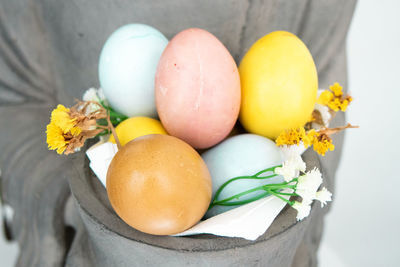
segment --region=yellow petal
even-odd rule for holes
[[[340,97],[343,95],[342,89],[342,85],[341,87],[340,84],[336,82],[335,84],[334,82],[334,84],[330,86],[330,90],[334,93],[335,96]]]
[[[322,92],[319,97],[317,101],[317,103],[321,104],[322,105],[328,105],[328,104],[334,97],[333,93],[327,90],[326,90]]]
[[[79,127],[78,126],[71,128],[71,131],[70,131],[73,136],[78,136],[82,131],[83,130]]]

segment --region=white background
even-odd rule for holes
[[[349,108],[347,120],[352,123],[360,125],[361,129],[351,129],[347,131],[341,164],[336,177],[336,192],[332,209],[326,220],[326,227],[321,249],[319,254],[320,266],[324,267],[357,266],[400,266],[400,210],[399,206],[400,178],[399,170],[400,166],[400,21],[400,0],[359,0],[348,38],[349,88],[355,100]]]
[[[386,266],[400,266],[400,218],[399,197],[396,196],[400,190],[400,177],[398,169],[400,165],[400,50],[400,0],[359,0],[348,38],[349,80],[349,88],[355,100],[349,108],[347,112],[349,122],[360,125],[361,129],[351,129],[347,132],[341,164],[337,174],[336,192],[332,209],[326,219],[326,227],[319,255],[320,267],[361,266],[365,267]],[[17,254],[16,244],[6,244],[0,233],[0,267],[12,266]]]

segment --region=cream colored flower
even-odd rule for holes
[[[283,176],[283,177],[286,182],[290,182],[294,178],[296,177],[296,171],[293,167],[293,166],[285,164],[285,161],[282,166],[283,167],[279,167],[275,168],[275,174],[277,174]]]
[[[83,101],[85,101],[96,102],[100,104],[103,103],[107,105],[108,105],[107,100],[106,102],[105,96],[102,89],[100,87],[99,89],[93,88],[88,88],[90,89],[86,90],[82,97]],[[92,113],[100,109],[100,106],[95,104],[89,104],[86,110],[87,115],[88,114]]]
[[[321,207],[322,207],[327,204],[327,202],[331,201],[332,199],[332,193],[328,191],[324,186],[320,191],[316,192],[315,199],[321,202]]]
[[[97,89],[93,88],[89,88],[88,91],[87,89],[83,95],[82,100],[85,101],[91,101],[100,102],[100,100],[97,94]]]
[[[299,177],[295,192],[298,195],[302,197],[303,201],[307,201],[311,202],[316,197],[316,193],[318,189],[322,182],[322,176],[320,172],[317,168],[314,168],[314,169]]]
[[[295,201],[292,207],[297,210],[297,214],[296,218],[298,222],[299,221],[302,220],[308,216],[309,216],[311,209],[310,202],[302,200],[304,201],[301,202]]]
[[[306,164],[305,163],[298,152],[297,147],[284,145],[281,149],[283,155],[284,161],[282,165],[282,167],[279,167],[275,169],[275,173],[283,176],[285,181],[289,182],[294,178],[298,177],[300,172],[300,171],[304,172],[306,168]]]
[[[329,123],[330,120],[332,116],[330,112],[329,113],[329,109],[327,106],[316,103],[314,107],[314,110],[316,110],[320,113],[323,124],[324,125],[320,125],[317,123],[313,122],[313,124],[312,124],[314,129],[318,130],[322,127],[320,126],[327,127],[328,127]]]

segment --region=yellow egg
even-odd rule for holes
[[[115,129],[120,142],[122,146],[123,146],[130,141],[138,137],[151,134],[167,134],[160,121],[151,118],[145,117],[132,117],[125,120],[118,125]],[[112,134],[109,139],[110,142],[115,143],[115,140]]]
[[[239,70],[241,82],[242,94],[242,98],[240,116],[240,120],[247,131],[274,139],[285,129],[303,126],[310,117],[315,104],[318,85],[318,79],[316,67],[312,57],[309,51],[305,45],[298,37],[291,33],[283,31],[275,31],[263,37],[253,44],[240,63]]]

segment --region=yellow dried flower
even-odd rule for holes
[[[317,100],[317,103],[327,106],[332,110],[336,112],[340,110],[344,112],[345,111],[352,100],[352,96],[344,96],[343,93],[342,86],[339,86],[341,85],[337,82],[330,86],[330,90],[326,90],[322,92]]]
[[[319,133],[314,129],[310,129],[303,138],[303,143],[305,147],[306,148],[307,148],[313,144],[316,139],[319,135]]]
[[[301,128],[295,128],[283,131],[278,137],[276,140],[276,144],[277,146],[286,145],[290,145],[299,144],[305,134],[305,130],[302,126]]]
[[[335,111],[335,112],[339,111],[342,103],[341,103],[340,99],[336,98],[334,98],[334,100],[328,103],[328,107]]]
[[[65,150],[67,148],[68,142],[65,138],[64,135],[63,130],[52,122],[51,123],[47,125],[47,131],[46,129],[48,149],[53,150],[57,150],[57,154],[62,154]]]
[[[335,147],[332,143],[332,139],[329,136],[333,134],[341,131],[348,128],[358,128],[358,126],[354,126],[348,123],[347,125],[335,128],[323,128],[319,130],[312,129],[305,131],[304,127],[284,131],[280,134],[276,140],[276,146],[289,145],[297,145],[303,142],[305,149],[312,145],[316,152],[324,156],[328,150],[333,151]]]
[[[322,105],[327,105],[331,102],[334,97],[333,93],[327,90],[326,90],[322,92],[319,97],[317,101],[317,103],[321,104]]]
[[[66,133],[70,131],[75,125],[76,119],[71,118],[69,114],[70,110],[64,106],[60,104],[59,104],[56,109],[53,110],[51,114],[51,122],[58,126],[58,127],[62,129],[63,133]]]
[[[334,146],[331,139],[325,134],[321,134],[314,129],[310,129],[307,133],[302,126],[301,128],[286,130],[280,134],[276,141],[277,146],[286,145],[297,145],[302,141],[306,149],[307,148],[312,145],[315,151],[323,156],[329,150],[334,151]]]
[[[77,148],[82,147],[87,139],[94,137],[103,131],[111,129],[111,121],[109,126],[105,126],[97,125],[97,120],[107,118],[109,119],[107,111],[105,108],[98,104],[99,108],[96,110],[91,111],[87,109],[93,103],[89,101],[84,102],[80,102],[69,109],[62,105],[58,105],[51,113],[51,119],[46,131],[48,148],[51,150],[57,150],[57,154],[69,154],[75,152]]]
[[[343,95],[342,86],[338,83],[337,82],[335,83],[329,87],[332,92],[333,92],[336,97],[341,97]]]
[[[341,104],[340,106],[340,110],[344,112],[344,110],[345,112],[348,106],[349,102],[349,101],[345,99]]]
[[[332,141],[329,137],[329,139],[325,139],[321,140],[316,139],[314,143],[313,144],[313,149],[319,154],[323,156],[325,155],[325,154],[328,150],[333,151],[335,147],[332,143]]]
[[[82,129],[81,128],[76,126],[77,127],[73,127],[70,131],[73,136],[78,136],[82,131]]]

